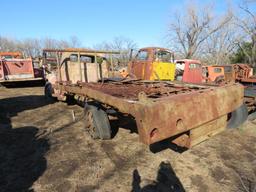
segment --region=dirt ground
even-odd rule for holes
[[[8,89],[1,87],[0,92],[0,191],[82,191],[145,191],[190,191],[194,192],[219,191],[252,191],[256,184],[256,121],[249,121],[238,129],[226,131],[184,152],[175,151],[173,146],[166,142],[150,148],[138,142],[138,135],[128,130],[120,127],[115,137],[108,141],[93,141],[83,129],[82,108],[76,105],[68,105],[62,102],[50,103],[45,101],[42,87],[22,88],[16,88]],[[77,120],[73,120],[72,115],[73,111]]]

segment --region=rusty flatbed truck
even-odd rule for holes
[[[93,82],[79,81],[73,82],[63,75],[61,68],[65,66],[61,63],[68,58],[58,59],[58,73],[55,73],[57,80],[46,83],[46,96],[54,96],[64,100],[67,96],[71,96],[85,103],[85,128],[94,139],[111,139],[111,129],[108,117],[108,111],[113,110],[122,115],[127,115],[134,119],[136,123],[140,141],[148,145],[170,138],[172,142],[180,146],[189,148],[224,130],[227,126],[232,127],[236,127],[243,123],[247,118],[247,114],[243,104],[243,87],[238,84],[229,84],[221,87],[213,86],[203,86],[181,83],[177,84],[169,81],[139,81],[135,80],[113,81],[107,81]],[[59,58],[64,54],[65,50],[55,50]],[[97,54],[90,51],[84,51],[83,54],[91,55],[93,53],[97,58]],[[62,71],[73,70],[70,67]],[[70,52],[70,56],[76,53]],[[58,79],[60,77],[67,80]],[[82,55],[82,51],[78,54]],[[94,61],[98,60],[95,57]]]

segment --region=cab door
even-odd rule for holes
[[[145,79],[145,68],[147,65],[149,54],[147,50],[140,50],[136,56],[134,61],[133,59],[131,66],[130,73],[136,77],[138,79]]]
[[[221,67],[212,66],[207,68],[209,68],[209,80],[212,82],[216,81],[217,78],[222,78],[220,77],[224,78],[224,69],[225,68]]]
[[[163,50],[157,49],[155,53],[155,59],[153,59],[153,61],[151,69],[152,73],[150,75],[150,80],[166,80],[173,81],[175,77],[175,72],[176,66],[174,62],[174,58],[173,53],[170,52],[166,50]]]
[[[186,81],[184,82],[195,83],[202,83],[203,79],[202,65],[197,63],[188,63],[187,69],[187,73],[185,73],[183,74],[187,76],[182,79]]]

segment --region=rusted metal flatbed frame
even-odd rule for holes
[[[136,82],[116,82],[94,83],[84,83],[70,84],[67,82],[58,82],[53,87],[62,93],[74,95],[86,99],[90,99],[111,107],[122,113],[129,114],[135,118],[140,139],[144,143],[148,145],[168,138],[174,136],[178,136],[175,142],[186,147],[190,147],[212,135],[216,134],[221,131],[221,127],[225,126],[227,114],[233,111],[243,104],[243,90],[240,84],[229,84],[221,87],[211,86],[197,86],[189,84],[175,84],[168,82],[146,82],[138,81]],[[231,98],[230,95],[236,95]]]

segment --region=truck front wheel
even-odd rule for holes
[[[246,106],[247,105],[243,104],[241,106],[234,111],[229,114],[228,113],[228,117],[227,128],[236,128],[243,124],[247,119],[248,115],[248,111]]]
[[[86,107],[85,105],[85,128],[86,130],[93,139],[103,139],[103,140],[107,139],[111,139],[111,129],[110,124],[107,113],[101,109],[91,105],[87,105]]]
[[[45,86],[44,93],[45,97],[47,100],[51,100],[53,97],[52,98],[53,91],[52,84],[48,82],[45,84]]]

